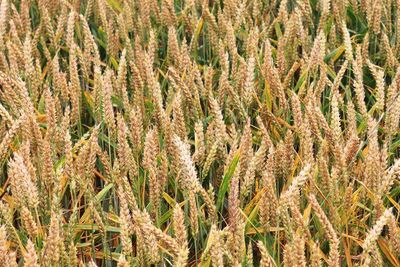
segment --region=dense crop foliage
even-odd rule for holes
[[[296,266],[400,266],[400,230],[399,226],[400,172],[400,1],[396,0],[22,0],[0,0],[0,266]]]

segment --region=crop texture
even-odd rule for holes
[[[0,267],[79,266],[178,266],[234,266],[289,267],[400,266],[400,0],[0,0]]]

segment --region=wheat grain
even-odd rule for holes
[[[128,266],[168,265],[263,266],[291,265],[300,266],[365,266],[396,265],[399,252],[396,195],[399,185],[399,117],[400,111],[398,55],[400,50],[398,0],[328,1],[214,1],[192,0],[96,1],[0,0],[0,225],[0,266],[100,266],[105,265]]]

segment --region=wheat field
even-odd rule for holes
[[[328,267],[350,266],[400,266],[400,0],[0,0],[0,267],[77,266],[195,266]]]

